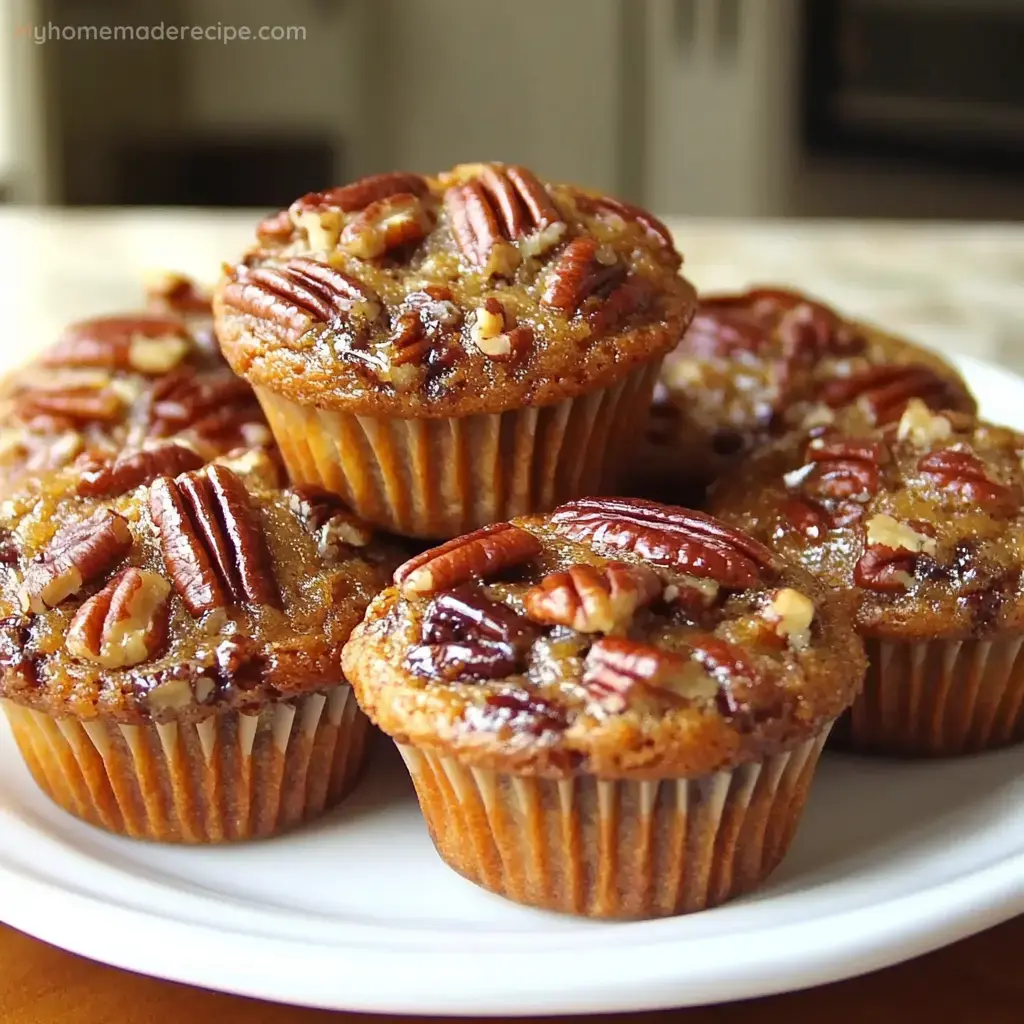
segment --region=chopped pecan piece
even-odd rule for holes
[[[410,671],[428,678],[454,682],[471,679],[480,680],[503,679],[515,673],[517,660],[515,654],[503,645],[464,641],[452,641],[443,643],[418,645],[411,648],[406,657],[406,664]]]
[[[487,298],[483,306],[477,309],[474,322],[471,329],[471,338],[480,350],[490,358],[500,361],[511,361],[523,355],[533,342],[533,330],[528,327],[513,327],[510,322],[510,318],[497,298],[492,296]]]
[[[649,567],[620,562],[610,562],[601,567],[582,564],[571,566],[567,571],[551,573],[526,593],[524,600],[527,614],[536,621],[548,624],[559,624],[587,633],[620,633],[628,627],[637,609],[651,603],[662,594],[663,586],[660,577]]]
[[[475,578],[485,578],[525,561],[539,553],[541,544],[533,535],[509,523],[502,523],[488,526],[417,555],[395,570],[394,580],[406,597],[426,595],[454,588]]]
[[[264,219],[257,227],[256,232],[258,240],[264,245],[285,244],[293,239],[295,227],[288,209],[282,209]]]
[[[911,399],[917,398],[933,409],[949,408],[960,409],[970,406],[961,389],[929,367],[917,364],[893,364],[873,366],[847,377],[835,378],[822,384],[818,393],[819,399],[834,409],[857,402],[866,408],[876,425],[882,426],[899,420]]]
[[[147,282],[146,289],[147,306],[155,312],[175,316],[212,316],[212,302],[210,293],[198,285],[192,278],[177,272],[167,271]]]
[[[670,257],[675,266],[681,265],[682,260],[675,248],[674,241],[671,233],[665,224],[647,211],[632,204],[606,196],[593,195],[576,190],[574,197],[578,209],[582,212],[594,215],[610,214],[627,223],[636,223],[642,228],[649,238],[658,244]]]
[[[971,503],[985,506],[991,510],[1014,511],[1020,506],[1011,489],[991,479],[983,462],[970,451],[951,449],[942,449],[925,454],[918,462],[918,470],[935,481],[940,488]]]
[[[346,213],[350,213],[362,210],[374,203],[394,195],[409,193],[422,199],[428,192],[427,182],[421,175],[404,172],[388,172],[362,178],[349,184],[306,194],[293,204],[292,210],[296,212],[334,208]]]
[[[399,193],[373,202],[353,217],[341,232],[338,244],[341,249],[358,258],[368,260],[377,258],[394,249],[419,242],[428,234],[432,225],[429,215],[418,197],[409,193]]]
[[[107,509],[100,509],[87,519],[65,526],[54,536],[41,560],[29,565],[18,597],[23,609],[41,613],[58,605],[81,590],[84,585],[99,577],[115,565],[131,548],[133,540],[127,521],[121,516]]]
[[[67,650],[76,657],[95,662],[108,670],[136,665],[153,658],[162,650],[167,641],[170,585],[161,575],[131,566],[122,572],[80,607],[69,627],[66,640]]]
[[[899,592],[905,590],[912,584],[918,555],[903,549],[897,549],[876,545],[866,549],[855,565],[853,578],[856,585],[865,589],[883,592]]]
[[[582,681],[584,687],[605,711],[617,713],[630,709],[715,699],[718,695],[719,685],[700,664],[688,656],[659,649],[630,639],[605,637],[596,641],[586,656]]]
[[[521,691],[489,693],[484,700],[484,712],[481,723],[485,728],[498,729],[506,728],[515,733],[528,733],[539,736],[545,732],[563,730],[568,724],[565,709],[537,695]]]
[[[165,566],[174,586],[192,615],[197,616],[233,604],[248,603],[279,606],[280,600],[264,534],[251,505],[248,493],[238,477],[225,467],[215,465],[200,473],[190,473],[173,480],[162,476],[153,485],[150,492],[150,507],[154,523],[159,531]]]
[[[312,536],[316,539],[319,553],[322,558],[335,562],[351,555],[353,549],[366,547],[373,539],[373,532],[365,523],[347,509],[338,497],[324,490],[311,486],[298,486],[291,489],[289,505]]]
[[[153,448],[115,457],[103,463],[87,465],[82,471],[77,488],[77,493],[83,496],[99,498],[119,496],[140,486],[147,485],[160,476],[175,476],[186,471],[200,468],[205,460],[191,448],[175,444],[164,444]]]
[[[544,304],[567,313],[576,311],[587,297],[600,293],[606,294],[623,282],[627,272],[625,266],[619,262],[613,251],[604,249],[593,236],[583,235],[568,242],[551,270],[541,300]]]
[[[810,632],[815,613],[815,607],[813,601],[802,593],[791,588],[781,588],[773,592],[763,611],[764,618],[771,626],[776,635],[787,641],[794,650],[803,650],[808,647],[810,640]]]
[[[178,317],[140,314],[138,315],[100,318],[73,324],[42,357],[43,365],[69,367],[87,367],[114,370],[132,370],[142,374],[159,375],[177,367],[191,351],[192,343],[187,330]]]
[[[646,561],[675,568],[696,577],[709,578],[726,587],[739,588],[749,586],[761,579],[765,571],[776,571],[776,558],[766,547],[736,530],[703,513],[661,505],[638,499],[601,499],[589,498],[568,503],[556,509],[552,517],[552,524],[557,532],[575,541],[632,553]]]

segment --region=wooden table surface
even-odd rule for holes
[[[1019,1024],[1024,1018],[1024,972],[1020,970],[1024,945],[1024,916],[928,956],[873,974],[824,987],[750,1002],[686,1010],[567,1019],[658,1024],[799,1024],[804,1021],[819,1021],[823,1024],[892,1024],[922,1020],[937,1024]],[[310,1024],[332,1020],[345,1024],[414,1020],[418,1018],[333,1013],[278,1006],[150,979],[97,964],[72,955],[0,926],[0,1021],[21,1024],[201,1024]]]

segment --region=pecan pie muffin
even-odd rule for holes
[[[781,861],[796,829],[822,745],[834,720],[852,701],[864,672],[863,651],[839,599],[802,569],[788,566],[761,544],[699,512],[630,499],[584,499],[561,506],[548,516],[523,517],[460,537],[409,560],[395,574],[396,585],[376,598],[346,648],[343,663],[362,707],[397,742],[410,770],[435,845],[443,859],[466,878],[521,903],[596,917],[656,917],[701,910],[756,887]]]
[[[883,429],[848,423],[840,429],[824,427],[793,437],[751,458],[734,477],[724,479],[712,491],[712,510],[765,542],[788,560],[804,565],[828,584],[855,597],[858,628],[865,639],[870,662],[865,687],[838,733],[853,748],[903,754],[953,755],[991,748],[1024,739],[1024,662],[1018,657],[1024,637],[1024,468],[1024,435],[961,413],[934,413],[920,400],[911,401],[899,422]]]
[[[97,826],[133,837],[181,843],[209,843],[273,836],[340,802],[357,778],[369,729],[341,672],[341,650],[350,632],[399,560],[332,496],[312,488],[276,489],[274,461],[259,451],[138,487],[135,470],[114,473],[103,500],[67,497],[62,487],[9,501],[1,523],[3,543],[0,573],[0,699],[21,753],[38,785],[65,810]]]
[[[64,468],[67,487],[94,495],[101,493],[106,472],[115,461],[133,460],[139,468],[138,484],[150,482],[141,466],[173,472],[197,468],[208,460],[233,449],[272,444],[272,438],[251,388],[232,374],[220,354],[207,327],[204,333],[198,321],[187,321],[167,306],[165,311],[106,316],[70,325],[54,345],[32,362],[9,376],[0,389],[0,495],[33,486],[33,479]]]
[[[923,399],[930,407],[975,411],[974,401],[957,371],[935,354],[865,324],[845,319],[830,307],[802,293],[776,288],[759,287],[744,293],[703,296],[692,323],[679,346],[666,358],[658,385],[637,487],[644,492],[684,493],[687,487],[706,485],[751,451],[803,423],[830,421],[839,409],[880,425],[897,420],[911,397]]]
[[[392,172],[303,197],[258,227],[258,242],[221,282],[215,297],[216,331],[233,369],[255,387],[293,479],[330,488],[366,519],[410,537],[447,537],[509,516],[548,509],[563,499],[607,489],[618,473],[643,422],[661,357],[677,342],[693,311],[695,293],[678,274],[680,259],[665,226],[643,210],[568,186],[543,183],[524,167],[471,163],[435,178]]]

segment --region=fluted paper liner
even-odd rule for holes
[[[229,711],[196,723],[122,725],[103,719],[56,718],[5,699],[2,703],[21,754],[39,787],[65,810],[97,826],[132,837],[169,842],[208,843],[264,838],[281,833],[337,804],[352,787],[362,766],[370,726],[347,684],[289,701],[272,704],[253,714]]]
[[[517,902],[557,911],[604,918],[643,918],[676,915],[705,909],[757,887],[782,860],[796,831],[827,730],[813,740],[759,762],[695,779],[674,778],[651,781],[604,780],[585,776],[556,781],[467,768],[456,759],[409,746],[398,746],[411,774],[432,839],[442,859],[469,880]]]
[[[937,640],[914,643],[866,639],[869,666],[863,690],[836,730],[836,743],[850,749],[893,754],[948,756],[993,749],[1024,739],[1024,636],[1018,635],[985,640]]]
[[[259,386],[256,391],[294,483],[318,485],[340,495],[354,512],[376,525],[406,536],[445,538],[520,515],[546,511],[564,501],[613,489],[628,454],[644,428],[660,360],[635,370],[610,387],[552,405],[456,418],[426,419],[377,418],[300,405]]]

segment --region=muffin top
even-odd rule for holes
[[[228,708],[246,709],[341,682],[341,648],[372,597],[385,585],[398,557],[332,496],[309,488],[279,489],[276,462],[258,450],[172,477],[166,475],[107,499],[61,497],[51,489],[5,502],[0,529],[0,696],[55,714],[89,719],[100,714],[125,723],[203,718]]]
[[[190,313],[180,292],[176,298],[152,291],[149,300],[162,311],[105,316],[73,324],[38,359],[11,374],[0,388],[0,495],[38,486],[38,478],[46,478],[51,489],[59,484],[47,471],[66,468],[66,487],[96,495],[95,477],[103,477],[120,459],[146,460],[149,450],[173,447],[178,454],[169,471],[197,468],[205,461],[236,448],[271,444],[272,438],[251,388],[232,374],[213,341],[208,312],[205,317],[194,308],[203,298],[188,279],[176,278],[192,291]]]
[[[448,751],[471,765],[555,777],[581,772],[607,777],[697,776],[753,760],[811,738],[851,702],[864,672],[863,653],[841,604],[804,570],[786,565],[764,546],[702,513],[631,499],[586,499],[563,505],[548,516],[525,517],[485,528],[419,555],[397,569],[394,586],[375,599],[344,653],[345,670],[370,718],[398,741]]]
[[[762,286],[743,293],[703,296],[691,325],[678,347],[664,361],[648,438],[654,447],[676,448],[700,436],[713,459],[712,473],[722,470],[729,462],[797,426],[830,421],[838,409],[879,426],[899,419],[910,397],[920,398],[931,407],[975,411],[975,402],[957,372],[936,355],[864,324],[842,318],[834,309],[799,292]]]
[[[712,510],[771,546],[783,557],[808,568],[830,585],[854,594],[858,604],[858,626],[865,635],[911,639],[979,637],[1024,626],[1024,497],[1024,435],[961,413],[934,413],[920,400],[911,400],[899,422],[882,429],[850,422],[841,427],[820,427],[793,436],[755,455],[712,491]]]
[[[467,163],[435,178],[395,171],[305,196],[258,226],[256,246],[226,272],[215,297],[218,338],[230,363],[246,379],[301,403],[326,408],[409,417],[444,417],[546,404],[609,384],[673,347],[693,312],[694,292],[678,274],[680,257],[665,226],[640,208],[570,186],[544,183],[523,166]]]

